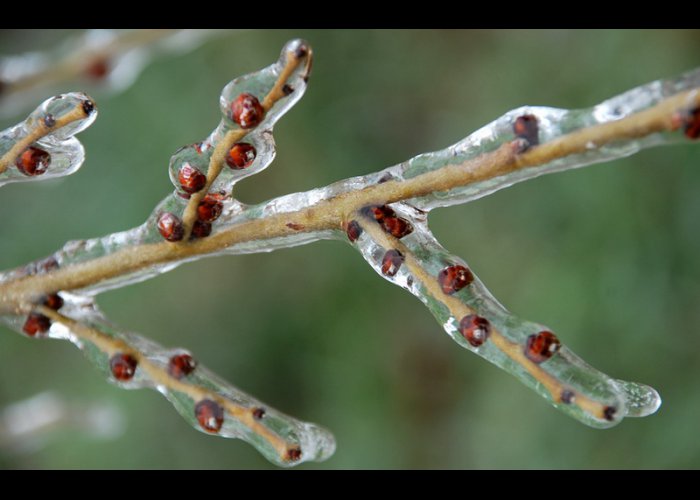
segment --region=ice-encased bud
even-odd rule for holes
[[[73,136],[92,124],[97,115],[97,110],[91,98],[84,93],[67,93],[47,99],[24,121],[0,133],[0,158],[7,162],[4,171],[0,172],[0,186],[8,183],[53,178],[69,175],[80,169],[85,155],[83,145]],[[17,144],[24,141],[38,130],[42,136],[30,143],[13,158],[7,156]],[[72,118],[70,122],[62,124],[68,116]]]

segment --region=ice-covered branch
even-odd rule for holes
[[[258,172],[271,163],[275,153],[271,130],[265,122],[279,117],[272,111],[254,131],[245,147],[253,146],[247,153],[240,153],[240,143],[234,144],[228,155],[246,166],[239,170],[232,158],[233,168],[224,171],[210,188],[210,203],[217,217],[216,224],[204,227],[206,236],[175,245],[167,241],[173,233],[180,239],[178,227],[189,197],[187,184],[190,176],[180,176],[181,168],[206,170],[211,158],[211,144],[221,140],[231,119],[225,119],[206,141],[182,148],[171,159],[170,176],[177,190],[161,202],[145,224],[134,229],[96,239],[69,242],[53,256],[61,267],[43,275],[28,275],[22,268],[0,276],[0,312],[9,312],[51,291],[86,289],[92,293],[142,280],[201,256],[266,251],[332,237],[353,212],[365,206],[408,201],[421,210],[467,202],[518,182],[544,174],[578,167],[632,154],[645,147],[696,139],[699,133],[700,69],[675,80],[659,81],[640,87],[586,110],[567,110],[539,107],[527,107],[512,111],[452,146],[437,152],[424,154],[379,172],[334,183],[326,187],[280,197],[258,205],[245,205],[232,197],[232,187],[241,177]],[[231,85],[240,81],[240,96],[249,88],[271,89],[277,80],[277,70],[266,70],[237,79],[228,86],[228,95],[222,99],[222,113],[231,116]],[[281,112],[287,110],[301,95],[303,86],[277,104]],[[179,215],[176,220],[158,221],[167,212]]]
[[[236,79],[224,89],[221,97],[222,113],[225,119],[207,140],[194,146],[196,156],[192,157],[188,148],[183,148],[180,155],[171,158],[171,174],[176,186],[184,191],[178,195],[189,199],[182,218],[182,240],[188,241],[193,231],[196,237],[210,234],[212,222],[218,218],[223,207],[220,201],[232,190],[235,183],[266,168],[274,157],[274,144],[271,136],[272,128],[277,119],[303,95],[310,73],[312,56],[310,47],[304,42],[299,41],[290,43],[283,51],[279,62],[249,78]],[[220,191],[210,192],[226,165],[234,171]],[[260,92],[260,83],[273,78],[274,84],[267,90],[261,103],[252,91]],[[170,241],[179,241],[175,234],[169,233],[165,238]],[[206,175],[197,167],[207,161]],[[283,103],[273,111],[274,106],[283,99]],[[239,142],[246,136],[249,142]],[[175,229],[178,236],[180,231]]]
[[[83,145],[73,136],[88,127],[97,116],[97,110],[91,98],[83,93],[69,93],[56,96],[46,100],[22,122],[0,133],[0,186],[7,183],[33,180],[39,176],[43,179],[73,174],[81,165],[85,155]]]
[[[266,458],[280,466],[287,466],[311,460],[323,460],[333,453],[335,445],[332,435],[316,425],[299,421],[281,413],[253,398],[221,379],[199,364],[190,353],[182,349],[167,349],[135,333],[121,331],[107,320],[92,301],[76,295],[64,294],[59,300],[36,306],[21,329],[28,335],[38,338],[45,337],[67,339],[81,349],[89,360],[112,382],[126,389],[151,388],[160,391],[187,421],[200,431],[224,437],[243,439],[257,448]]]
[[[407,204],[395,205],[395,210],[387,206],[374,206],[356,213],[347,226],[348,237],[375,271],[389,281],[408,290],[424,303],[453,340],[515,376],[561,410],[593,427],[611,427],[625,416],[645,416],[656,411],[660,403],[658,393],[647,386],[613,379],[588,365],[566,348],[546,326],[523,320],[512,315],[492,296],[463,260],[449,254],[434,238],[428,228],[425,213]]]
[[[67,85],[79,84],[82,89],[87,85],[93,90],[121,91],[130,86],[153,57],[163,53],[182,52],[195,48],[203,41],[222,30],[199,30],[151,29],[119,30],[96,29],[83,32],[64,41],[48,52],[36,52],[0,57],[0,117],[13,116],[47,94],[61,91]]]
[[[199,403],[215,424],[221,408],[226,408],[238,435],[243,435],[240,424],[252,433],[246,436],[269,457],[285,460],[303,440],[299,435],[289,441],[281,429],[258,427],[251,416],[258,403],[228,407],[222,391],[208,397],[199,385],[184,387],[167,372],[165,350],[137,336],[120,334],[95,311],[93,294],[153,277],[186,262],[210,255],[263,252],[324,239],[349,240],[380,275],[407,289],[423,301],[454,340],[516,376],[558,408],[589,425],[606,428],[626,417],[652,414],[661,402],[656,392],[645,385],[617,380],[593,369],[567,349],[549,328],[514,317],[492,297],[465,262],[442,249],[426,226],[430,209],[467,202],[536,176],[630,155],[645,147],[697,139],[700,134],[700,69],[674,80],[658,81],[635,89],[584,111],[527,106],[510,112],[456,144],[440,151],[424,154],[387,169],[306,192],[287,195],[256,205],[244,205],[232,193],[237,182],[267,167],[276,155],[271,127],[303,95],[311,66],[311,48],[303,41],[292,41],[286,45],[278,62],[258,72],[233,80],[222,92],[220,104],[223,120],[207,139],[176,151],[170,161],[170,176],[176,190],[158,205],[143,226],[95,239],[70,242],[46,259],[0,274],[0,320],[29,336],[67,337],[79,346],[95,345],[102,354],[98,366],[107,367],[116,359],[119,372],[130,374],[128,383],[156,387],[167,395],[184,393],[190,402],[183,414],[192,421]],[[332,450],[331,439],[321,432],[307,454],[302,445],[301,459],[322,459]]]

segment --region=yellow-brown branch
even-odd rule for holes
[[[103,46],[98,48],[82,48],[34,73],[29,74],[16,80],[5,82],[2,98],[11,98],[13,94],[30,90],[42,86],[49,85],[77,78],[85,74],[91,64],[96,61],[109,60],[132,49],[142,46],[146,46],[178,31],[173,29],[145,29],[130,31],[119,35]]]
[[[37,120],[32,130],[23,138],[17,141],[0,159],[0,175],[11,165],[14,164],[18,157],[30,146],[39,139],[56,131],[70,123],[87,118],[88,115],[81,104],[77,104],[72,110],[55,120],[55,124],[51,127],[47,126],[44,120]]]
[[[173,377],[164,369],[125,341],[107,334],[96,328],[85,325],[45,306],[36,306],[34,310],[48,317],[53,322],[59,323],[69,328],[72,333],[82,340],[90,342],[110,357],[118,353],[128,354],[138,361],[138,369],[143,371],[154,385],[166,387],[171,392],[179,392],[187,395],[196,402],[206,399],[210,399],[220,404],[231,417],[239,421],[253,432],[267,441],[278,453],[282,459],[286,459],[290,449],[297,448],[294,443],[287,442],[255,419],[253,413],[256,408],[248,408],[237,404],[204,387],[191,384]]]
[[[443,292],[437,277],[427,272],[419,260],[408,247],[399,240],[385,233],[381,226],[377,224],[356,212],[353,217],[370,236],[376,242],[386,249],[396,249],[403,255],[404,259],[402,266],[406,266],[414,280],[422,285],[429,295],[446,307],[456,322],[470,314],[478,313],[458,298]],[[502,332],[491,326],[488,341],[493,343],[497,348],[529,372],[532,377],[544,386],[555,402],[559,402],[563,390],[572,390],[575,394],[575,398],[571,404],[575,404],[591,415],[604,420],[606,406],[587,397],[569,387],[564,385],[540,366],[529,359],[524,353],[524,346],[508,339]]]
[[[188,244],[194,223],[197,217],[197,211],[199,204],[207,193],[222,170],[228,153],[235,143],[243,139],[252,130],[237,129],[228,132],[215,148],[210,159],[206,176],[206,184],[201,190],[191,195],[183,215],[184,236],[180,245]],[[291,53],[287,53],[286,63],[272,88],[265,96],[262,103],[263,108],[266,114],[272,108],[277,101],[285,96],[282,89],[302,59]],[[311,55],[310,53],[304,56],[310,61]]]
[[[0,284],[0,313],[15,312],[35,301],[41,295],[61,290],[72,290],[86,287],[151,266],[213,253],[240,243],[267,240],[307,232],[340,228],[347,216],[365,205],[392,203],[475,183],[506,174],[522,168],[544,165],[552,161],[589,150],[590,142],[599,147],[620,140],[640,138],[654,133],[676,129],[678,125],[676,116],[700,105],[700,93],[696,88],[668,98],[648,109],[613,122],[593,126],[564,135],[547,143],[536,146],[519,155],[509,142],[494,151],[458,164],[454,164],[404,180],[395,180],[371,186],[358,191],[349,191],[292,212],[272,215],[252,220],[245,220],[204,238],[185,244],[160,243],[132,246],[92,260],[58,269],[45,274],[25,277]]]

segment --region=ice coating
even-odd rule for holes
[[[211,192],[223,192],[223,212],[212,228],[212,236],[248,221],[297,212],[301,209],[316,206],[330,199],[369,189],[383,182],[402,182],[419,179],[449,168],[455,168],[514,142],[513,121],[526,114],[537,118],[539,144],[546,144],[570,133],[598,124],[613,122],[654,105],[665,97],[700,84],[700,71],[696,70],[674,80],[655,82],[632,90],[586,110],[568,110],[539,107],[523,107],[508,113],[454,145],[438,152],[422,154],[406,162],[369,175],[350,178],[319,189],[287,195],[253,206],[241,204],[231,194],[235,183],[266,168],[274,158],[275,152],[271,126],[302,94],[306,85],[302,70],[298,69],[290,79],[295,91],[275,105],[258,128],[253,129],[243,140],[256,146],[257,156],[249,167],[239,170],[224,168],[212,185]],[[286,46],[278,63],[259,72],[236,79],[224,88],[220,101],[223,118],[219,125],[206,140],[180,149],[171,159],[169,173],[176,191],[162,201],[145,224],[130,231],[69,245],[55,256],[64,264],[73,264],[112,253],[125,245],[154,244],[163,240],[154,226],[158,215],[167,211],[182,217],[187,201],[180,189],[177,175],[183,164],[188,163],[205,172],[215,146],[229,130],[236,128],[229,118],[230,102],[241,92],[266,92],[273,86],[287,53],[303,42],[295,41]],[[521,181],[544,174],[581,166],[631,154],[643,147],[676,142],[683,134],[664,132],[650,135],[641,140],[622,140],[603,146],[592,145],[591,150],[567,156],[551,162],[521,169],[445,191],[437,191],[410,201],[413,206],[424,211],[470,201]],[[246,253],[270,250],[330,238],[328,231],[306,232],[230,245],[215,251],[211,255]],[[91,290],[100,291],[149,277],[172,268],[186,260],[172,262],[167,266],[157,266],[95,286]]]
[[[174,186],[174,191],[160,202],[144,224],[133,229],[99,238],[69,242],[51,256],[62,267],[92,261],[130,247],[156,245],[163,242],[163,237],[158,230],[157,222],[160,215],[167,212],[182,219],[191,195],[183,191],[179,177],[180,171],[186,164],[206,174],[216,147],[230,133],[241,129],[230,117],[231,102],[243,93],[254,93],[261,101],[273,89],[290,58],[300,51],[311,51],[307,43],[301,40],[293,40],[285,45],[278,62],[262,70],[233,80],[223,88],[219,103],[222,113],[222,120],[209,136],[202,141],[182,147],[171,156],[168,168],[169,176]],[[225,165],[208,192],[217,194],[222,205],[222,213],[212,225],[212,235],[252,218],[263,208],[246,206],[233,198],[232,191],[236,183],[267,168],[275,157],[275,145],[272,133],[274,124],[301,98],[307,86],[308,68],[301,63],[290,73],[284,82],[290,91],[272,105],[258,126],[248,131],[238,142],[254,145],[256,152],[254,160],[246,168],[234,169]],[[144,280],[172,269],[189,259],[179,259],[168,263],[149,266],[84,288],[83,292],[93,295],[109,289]],[[262,250],[245,245],[239,248],[224,248],[223,253],[247,253]],[[13,272],[0,274],[0,282],[22,274],[22,269]],[[299,235],[305,244],[319,238],[305,233]],[[271,244],[270,249],[288,246],[290,242],[285,240]],[[327,231],[322,237],[331,238]]]
[[[169,374],[168,367],[173,356],[189,352],[182,349],[167,349],[135,333],[122,331],[107,320],[89,297],[66,293],[61,293],[64,302],[59,314],[53,313],[51,327],[42,337],[68,340],[80,348],[88,359],[109,381],[127,389],[151,388],[162,393],[190,425],[205,433],[195,413],[195,405],[205,399],[216,401],[224,410],[223,424],[214,434],[223,437],[241,439],[251,444],[266,458],[277,465],[286,467],[309,461],[322,461],[332,455],[335,449],[335,440],[328,431],[315,424],[299,421],[276,410],[238,389],[198,364],[190,374],[179,379]],[[130,352],[138,357],[138,365],[132,378],[121,381],[116,379],[110,365],[110,358],[121,352]],[[0,321],[21,333],[25,318],[18,316],[3,316]],[[258,408],[264,415],[260,419],[253,415]],[[299,450],[300,454],[289,455],[290,450]],[[70,319],[60,320],[60,315]]]
[[[267,168],[274,159],[276,151],[272,132],[274,125],[304,94],[307,84],[309,67],[302,64],[290,67],[290,60],[305,58],[310,49],[304,40],[292,40],[285,45],[277,62],[259,71],[235,79],[225,86],[220,96],[219,103],[222,119],[214,131],[203,141],[181,148],[171,158],[169,164],[169,176],[176,190],[158,206],[146,223],[146,227],[153,228],[153,223],[165,210],[184,219],[186,207],[192,194],[183,185],[182,169],[193,169],[209,178],[217,160],[216,155],[221,144],[227,142],[233,133],[240,136],[226,153],[225,162],[210,181],[208,193],[218,195],[222,205],[222,213],[211,229],[214,233],[230,224],[246,207],[231,195],[236,183]],[[261,120],[248,130],[234,120],[234,106],[242,96],[248,96],[267,108]],[[270,96],[282,85],[284,96],[271,101]],[[151,230],[149,241],[156,241],[161,237]]]
[[[151,60],[164,54],[181,54],[194,49],[210,38],[231,31],[214,29],[177,29],[125,30],[91,29],[63,41],[47,52],[36,52],[0,57],[0,81],[5,84],[5,91],[0,94],[0,117],[12,117],[26,109],[45,95],[62,90],[66,85],[75,84],[100,98],[104,93],[119,93],[131,86]]]
[[[166,396],[184,418],[199,430],[221,436],[242,439],[254,445],[267,459],[280,466],[290,466],[313,460],[324,460],[334,452],[335,444],[332,435],[317,425],[298,421],[275,410],[247,395],[200,366],[188,378],[186,383],[167,375],[168,364],[172,356],[185,351],[168,350],[136,334],[122,332],[107,321],[92,301],[92,295],[110,288],[142,280],[171,269],[182,261],[155,265],[83,288],[81,295],[62,292],[63,302],[61,314],[44,311],[52,319],[47,332],[27,333],[27,315],[4,315],[0,320],[12,328],[25,334],[67,339],[83,350],[91,361],[112,381],[126,388],[154,388]],[[193,194],[184,189],[181,171],[185,166],[202,174],[207,173],[218,144],[241,129],[230,117],[231,104],[240,94],[256,92],[267,107],[264,118],[256,127],[240,137],[255,150],[255,157],[246,162],[243,168],[224,169],[208,188],[222,205],[220,219],[234,223],[244,206],[232,198],[231,191],[235,182],[268,167],[275,155],[272,125],[303,95],[308,74],[303,65],[285,76],[284,96],[269,103],[264,100],[278,82],[281,73],[288,66],[290,56],[309,49],[303,41],[292,41],[284,48],[279,62],[258,73],[231,82],[222,92],[223,119],[209,137],[199,143],[181,148],[171,158],[169,170],[175,191],[158,204],[151,217],[142,226],[96,239],[72,241],[48,258],[2,275],[0,281],[43,274],[79,263],[93,261],[130,247],[156,246],[164,241],[156,223],[162,213],[167,212],[181,217]],[[127,351],[138,366],[131,375],[128,370],[115,372],[111,360]],[[219,425],[214,418],[215,430],[206,427],[207,420],[198,411],[218,411],[220,407],[224,416]],[[55,105],[51,109],[60,113]],[[204,410],[198,408],[204,402]]]
[[[400,216],[411,221],[414,231],[398,240],[389,235],[373,220],[362,215],[355,219],[362,231],[353,244],[365,259],[380,276],[409,291],[424,303],[455,342],[509,372],[564,412],[593,427],[609,427],[616,424],[625,416],[644,416],[654,412],[661,403],[657,392],[642,384],[615,380],[587,364],[564,346],[544,362],[537,363],[524,356],[529,336],[549,330],[546,326],[518,318],[506,310],[490,293],[476,275],[468,285],[451,294],[446,294],[439,286],[440,272],[448,266],[470,267],[463,260],[450,254],[434,239],[427,226],[422,212],[404,203],[390,207]],[[486,319],[490,329],[485,341],[478,346],[471,345],[460,330],[460,320],[470,313]],[[392,275],[383,266],[384,256],[397,250],[404,257],[397,273]],[[565,400],[571,400],[568,404],[561,400],[566,391]]]
[[[235,183],[268,167],[275,155],[272,125],[303,95],[310,66],[310,46],[298,40],[287,43],[277,64],[230,82],[223,90],[220,101],[222,120],[208,138],[178,150],[169,161],[169,175],[175,191],[160,202],[143,226],[101,238],[70,242],[50,257],[0,275],[0,312],[4,323],[31,336],[44,330],[49,319],[48,337],[65,338],[80,346],[107,375],[127,388],[152,387],[162,392],[191,423],[204,431],[248,440],[276,463],[287,466],[308,459],[324,459],[335,449],[331,435],[312,424],[303,424],[265,407],[263,424],[250,419],[262,419],[260,403],[228,385],[200,366],[185,383],[164,376],[167,361],[183,350],[167,350],[135,334],[121,332],[106,321],[92,301],[91,295],[155,276],[185,262],[211,255],[262,252],[332,238],[351,242],[378,274],[420,298],[455,342],[503,368],[566,413],[593,427],[611,427],[627,416],[646,416],[661,405],[657,392],[645,385],[613,379],[577,358],[546,326],[517,318],[496,301],[465,262],[442,248],[427,227],[429,209],[469,201],[520,181],[542,174],[628,155],[643,147],[673,142],[684,136],[697,139],[699,70],[675,80],[653,82],[584,111],[527,106],[514,110],[445,150],[425,154],[379,172],[343,180],[326,187],[280,197],[251,207],[236,200],[233,190]],[[42,293],[60,291],[66,302],[59,315],[40,305]],[[186,232],[172,230],[179,222],[186,226],[188,214],[209,225],[184,242]],[[604,132],[643,114],[648,109],[663,121],[638,120],[607,136]],[[31,317],[38,309],[47,321]],[[112,362],[122,350],[125,356]],[[32,285],[42,283],[42,292]]]
[[[1,132],[0,137],[0,186],[10,183],[52,178],[70,175],[79,169],[83,162],[85,154],[82,144],[73,136],[91,125],[97,116],[97,110],[91,98],[84,93],[68,93],[52,97],[45,101],[22,122]],[[39,156],[29,156],[29,151],[36,151]]]
[[[595,125],[616,121],[649,108],[664,99],[686,90],[700,86],[700,69],[695,69],[675,79],[657,81],[638,87],[588,109],[572,110],[535,106],[525,106],[509,112],[455,144],[440,151],[420,155],[384,171],[397,179],[409,179],[425,173],[443,168],[448,165],[458,165],[486,153],[494,151],[500,146],[514,139],[513,122],[518,116],[531,115],[537,118],[539,131],[539,143],[546,143],[578,130]],[[416,207],[424,210],[464,203],[477,199],[514,184],[541,175],[575,168],[631,155],[647,147],[675,142],[682,136],[678,134],[659,133],[646,136],[642,139],[624,140],[602,146],[590,143],[588,150],[577,154],[573,154],[549,163],[519,170],[447,191],[432,193],[413,202]]]

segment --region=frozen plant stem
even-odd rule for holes
[[[292,211],[256,217],[243,212],[236,223],[205,239],[185,242],[175,245],[166,242],[128,247],[98,258],[47,273],[0,284],[0,312],[25,312],[21,304],[29,304],[48,291],[81,289],[112,278],[132,273],[153,265],[179,261],[220,251],[241,243],[254,241],[259,243],[294,234],[340,229],[351,214],[362,207],[374,204],[379,205],[417,198],[499,177],[520,169],[546,165],[575,154],[589,151],[587,144],[593,143],[599,148],[616,141],[640,138],[677,128],[675,115],[689,108],[700,106],[700,93],[697,89],[679,94],[647,110],[612,123],[606,123],[567,134],[547,144],[534,147],[522,154],[518,154],[519,142],[505,144],[495,151],[487,153],[461,163],[451,164],[406,180],[394,180],[366,187],[362,190],[342,192]],[[259,205],[247,208],[251,214],[260,210]],[[274,205],[276,200],[271,200],[263,205]],[[3,158],[0,165],[7,161]]]
[[[11,56],[0,56],[0,118],[13,117],[45,95],[62,90],[67,86],[78,85],[103,95],[123,91],[137,79],[142,69],[153,58],[190,50],[212,36],[222,34],[224,30],[164,29],[129,29],[125,30],[93,29],[77,33],[58,44],[53,44],[49,50],[40,52],[35,51]]]
[[[67,125],[77,121],[86,119],[93,111],[93,105],[91,101],[86,100],[75,104],[71,110],[58,119],[48,120],[42,120],[36,123],[30,133],[15,142],[12,148],[4,155],[0,159],[0,174],[6,171],[9,166],[16,161],[19,156],[30,146],[38,140],[50,133]]]
[[[86,43],[79,50],[75,51],[37,71],[4,83],[2,98],[8,98],[19,92],[24,92],[40,86],[48,85],[82,75],[90,70],[90,65],[109,60],[132,49],[148,45],[173,34],[176,30],[168,29],[130,30],[115,36],[111,41],[98,47],[94,47]]]
[[[69,339],[87,351],[93,348],[101,353],[97,366],[111,365],[111,377],[130,387],[151,386],[165,394],[189,421],[194,413],[202,430],[246,439],[281,466],[329,456],[334,449],[332,438],[321,429],[274,412],[264,424],[262,405],[217,381],[214,388],[172,375],[173,354],[136,335],[120,332],[100,314],[91,298],[94,294],[148,278],[203,256],[267,251],[326,239],[349,240],[380,275],[416,295],[431,311],[455,341],[511,373],[563,411],[591,426],[610,427],[626,416],[643,416],[654,412],[661,403],[657,393],[645,385],[616,380],[592,368],[567,349],[547,327],[516,318],[498,303],[464,262],[441,247],[427,227],[427,212],[433,208],[463,203],[535,176],[629,155],[645,147],[698,137],[700,70],[675,80],[661,81],[634,89],[588,110],[570,111],[539,106],[516,109],[445,150],[422,155],[377,173],[341,181],[327,187],[280,197],[255,206],[244,205],[233,197],[234,183],[267,167],[274,157],[273,124],[304,93],[311,66],[311,48],[303,41],[288,42],[277,64],[229,83],[221,95],[222,122],[206,140],[180,150],[171,158],[170,174],[177,191],[162,201],[143,226],[99,239],[70,243],[50,257],[56,265],[42,266],[41,262],[0,275],[0,315],[15,329]],[[38,128],[6,150],[0,161],[0,175],[45,131]],[[60,292],[69,305],[59,314],[46,299]]]
[[[197,215],[197,210],[201,201],[221,172],[225,165],[226,159],[234,145],[246,136],[247,132],[245,128],[238,128],[229,131],[217,145],[212,155],[207,169],[206,182],[201,190],[191,195],[183,216],[184,228],[184,241],[188,243]],[[284,86],[291,75],[303,61],[306,61],[303,78],[308,78],[310,72],[312,55],[310,47],[305,49],[304,54],[298,54],[292,51],[283,53],[284,62],[282,70],[273,87],[266,95],[261,105],[263,113],[267,113],[277,101],[286,96],[283,90]]]
[[[171,366],[165,367],[148,359],[136,346],[120,339],[116,339],[97,329],[89,327],[73,320],[45,306],[39,306],[35,310],[67,328],[81,340],[90,342],[109,355],[111,360],[115,355],[128,356],[134,359],[137,365],[155,384],[169,393],[178,393],[186,395],[195,401],[213,401],[269,444],[281,458],[293,457],[298,451],[298,447],[295,443],[291,443],[276,434],[260,423],[256,415],[263,411],[261,407],[254,406],[247,407],[225,398],[221,398],[216,392],[204,387],[184,382],[173,376]]]

